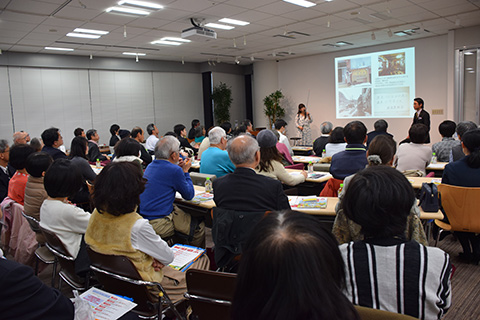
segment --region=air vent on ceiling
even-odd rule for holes
[[[297,36],[309,36],[311,35],[306,33],[295,31],[290,31],[288,32],[284,32],[283,34],[279,34],[272,36],[275,37],[282,37],[290,39],[297,39],[296,35]]]

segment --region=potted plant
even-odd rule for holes
[[[280,100],[285,97],[281,91],[282,90],[278,90],[265,97],[263,101],[265,106],[264,113],[267,117],[269,121],[269,128],[272,128],[272,124],[274,124],[276,120],[284,116],[285,114],[285,109],[280,106]]]
[[[221,81],[220,84],[214,87],[212,94],[212,98],[214,102],[214,115],[216,123],[219,124],[230,120],[230,115],[229,111],[231,104],[233,100],[231,96],[232,95],[231,88]]]

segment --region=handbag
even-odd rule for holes
[[[424,212],[437,212],[440,207],[440,198],[436,184],[432,183],[422,183],[420,194],[420,205]]]

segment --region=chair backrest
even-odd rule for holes
[[[204,319],[217,320],[230,319],[231,305],[235,289],[236,281],[236,274],[193,269],[186,270],[187,293],[184,295],[189,301],[192,308],[192,315],[197,317],[200,320]]]
[[[69,277],[79,284],[85,281],[77,275],[75,271],[75,260],[67,250],[61,241],[55,233],[51,231],[46,229],[39,225],[39,227],[46,240],[46,245],[51,252],[57,257],[63,271],[67,273]]]
[[[338,195],[338,190],[343,182],[343,180],[332,178],[330,178],[325,185],[319,196],[322,197],[337,197]]]
[[[31,229],[36,233],[40,233],[41,232],[38,220],[35,219],[35,218],[28,215],[26,215],[22,210],[22,216],[26,219],[29,224]]]
[[[95,273],[99,282],[103,285],[105,290],[112,293],[132,298],[137,305],[134,310],[142,315],[149,316],[157,313],[156,300],[149,291],[147,285],[143,284],[139,284],[131,283],[137,280],[142,280],[136,268],[133,264],[127,257],[123,256],[107,255],[99,253],[87,246],[87,252],[91,261],[91,266]],[[114,276],[116,275],[127,278],[123,280]]]
[[[286,169],[296,169],[300,170],[304,169],[304,164],[302,163],[296,163],[298,164],[288,165],[290,166],[285,166]]]
[[[441,195],[441,204],[448,219],[453,231],[458,231],[480,233],[480,218],[478,215],[478,209],[480,206],[480,188],[474,188],[460,187],[443,184],[439,184],[438,189]]]
[[[191,172],[190,175],[192,182],[194,185],[203,186],[205,185],[206,178],[209,177],[212,182],[216,179],[216,175],[211,174],[207,174],[195,172]]]
[[[359,315],[361,320],[411,320],[418,319],[407,315],[392,312],[369,308],[368,307],[354,306]]]

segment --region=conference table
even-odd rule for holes
[[[292,149],[295,155],[302,155],[307,156],[311,154],[313,149],[312,147],[304,146],[293,146]]]
[[[178,192],[176,195],[175,203],[178,205],[184,205],[191,208],[196,208],[205,214],[207,218],[211,219],[209,212],[215,206],[215,202],[213,200],[213,194],[205,194],[205,188],[201,186],[194,186],[196,196],[191,200],[184,200]],[[339,200],[337,197],[325,197],[327,204],[326,208],[299,208],[292,205],[292,209],[298,211],[306,213],[311,215],[323,217],[330,217],[333,221],[333,218],[336,214],[335,207]],[[435,219],[443,219],[443,215],[441,211],[433,212],[424,212],[420,207],[420,219],[426,220]],[[289,200],[291,204],[295,204],[299,196],[289,196]],[[319,198],[314,196],[310,196],[307,198]]]
[[[295,154],[292,158],[292,159],[294,162],[295,163],[304,163],[308,164],[310,162],[315,163],[313,164],[321,162],[322,158],[317,156],[295,156]]]

